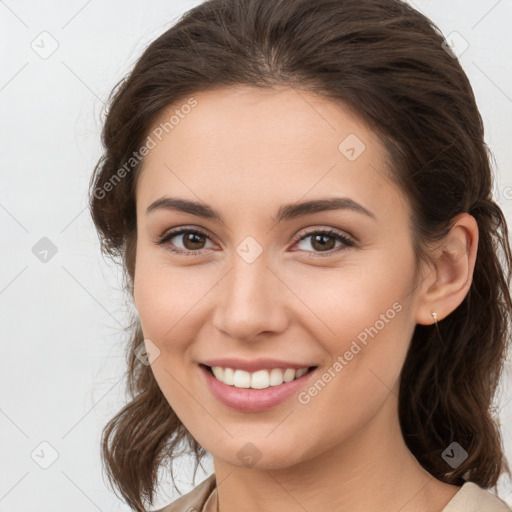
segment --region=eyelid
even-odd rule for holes
[[[330,236],[341,242],[343,246],[323,252],[313,251],[307,251],[297,250],[292,252],[306,252],[312,257],[322,257],[333,256],[342,250],[346,250],[351,248],[357,244],[357,239],[343,231],[336,228],[328,227],[310,227],[293,237],[294,245],[303,240],[309,237],[317,234]],[[213,242],[212,238],[206,231],[201,228],[186,225],[167,230],[155,240],[155,245],[164,245],[171,239],[177,236],[187,233],[195,233],[203,236]],[[200,256],[209,249],[189,250],[184,250],[168,247],[171,252],[181,255],[193,255]]]
[[[189,226],[180,226],[180,227],[169,229],[165,231],[162,235],[158,236],[154,243],[157,245],[163,245],[167,243],[170,239],[183,234],[188,233],[195,233],[200,234],[206,237],[207,239],[212,240],[212,237],[202,229],[197,227]],[[184,251],[180,249],[169,249],[175,253],[184,254],[198,255],[209,249],[202,249],[195,251]]]
[[[294,236],[293,240],[296,242],[304,239],[314,234],[328,234],[334,236],[339,236],[347,240],[347,242],[356,243],[356,239],[351,235],[339,229],[330,227],[308,227],[302,232]]]

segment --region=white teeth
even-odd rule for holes
[[[298,378],[302,376],[307,373],[308,368],[303,368],[296,370],[295,377],[296,378]]]
[[[250,373],[243,370],[236,370],[234,373],[233,384],[235,387],[242,388],[249,388],[251,384],[251,375]]]
[[[269,387],[270,383],[269,374],[267,370],[261,370],[255,372],[251,374],[250,381],[250,387],[256,389],[263,389]]]
[[[280,369],[276,368],[275,368],[271,370],[269,382],[270,386],[274,386],[279,385],[283,383],[283,373]]]
[[[225,368],[223,372],[222,382],[229,385],[234,385],[234,370],[230,368]]]
[[[295,377],[295,370],[293,369],[286,369],[283,375],[283,378],[284,382],[291,382]]]
[[[297,370],[289,368],[284,370],[277,368],[270,370],[260,370],[252,373],[239,369],[235,370],[231,368],[224,368],[217,366],[213,366],[212,371],[216,379],[228,385],[240,388],[264,389],[273,386],[281,385],[283,382],[287,383],[303,376],[308,371],[308,367],[302,368]]]
[[[216,366],[211,368],[217,380],[223,381],[224,368]]]

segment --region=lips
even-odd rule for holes
[[[259,412],[274,408],[285,401],[305,387],[310,380],[317,372],[317,367],[309,367],[307,372],[297,377],[293,380],[279,384],[259,389],[255,389],[251,387],[237,387],[234,385],[228,385],[215,377],[211,368],[200,363],[198,367],[203,378],[212,395],[220,402],[226,406],[244,412]],[[257,366],[256,374],[261,371],[261,366]],[[304,368],[304,366],[299,364],[292,365],[300,368]],[[226,360],[222,360],[223,364],[226,364]],[[253,363],[252,368],[256,367]],[[291,363],[284,363],[287,365]],[[238,369],[240,371],[246,371]]]

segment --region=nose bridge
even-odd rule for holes
[[[257,336],[260,332],[280,330],[284,324],[284,309],[278,305],[278,297],[284,296],[275,288],[279,286],[279,281],[268,267],[268,262],[263,253],[251,261],[239,248],[233,258],[233,265],[229,273],[219,284],[222,290],[216,307],[215,326],[229,336],[242,340],[250,340]]]

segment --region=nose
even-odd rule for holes
[[[263,334],[276,334],[284,331],[288,322],[284,301],[290,292],[280,279],[275,270],[270,268],[266,259],[263,254],[250,264],[237,255],[234,259],[234,264],[225,277],[218,284],[219,289],[213,321],[214,327],[227,336],[240,341],[256,341]]]

